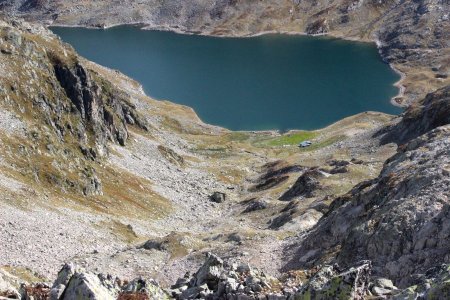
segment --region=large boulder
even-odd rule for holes
[[[82,272],[84,270],[77,265],[73,263],[66,263],[61,269],[58,273],[57,277],[52,286],[50,293],[50,300],[56,300],[60,299],[63,294],[66,287],[73,275],[78,272]]]
[[[199,270],[194,274],[195,282],[195,286],[201,286],[206,283],[210,289],[215,289],[217,286],[220,279],[220,276],[223,271],[223,261],[217,256],[211,253],[207,253],[207,258],[205,262]]]
[[[392,295],[398,293],[398,289],[394,285],[392,281],[388,279],[384,278],[376,278],[375,280],[371,282],[370,287],[370,292],[375,296],[383,297],[387,297]]]
[[[117,296],[113,290],[109,290],[101,281],[99,277],[93,274],[89,273],[75,273],[71,278],[65,290],[63,295],[62,300],[76,300],[80,299],[91,300],[113,300],[117,298]]]
[[[72,276],[76,273],[79,273],[83,271],[83,269],[77,265],[73,263],[66,263],[61,269],[58,273],[57,277],[53,284],[53,288],[57,286],[62,285],[66,286],[70,280]]]
[[[226,199],[226,194],[222,192],[215,192],[210,196],[210,200],[213,202],[218,203],[223,203]]]
[[[127,295],[131,299],[136,299],[131,296],[141,296],[142,299],[156,299],[160,300],[169,299],[168,295],[166,294],[154,280],[151,280],[142,278],[138,278],[133,280],[124,286],[122,288],[120,293],[119,298],[127,299]]]

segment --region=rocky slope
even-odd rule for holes
[[[422,106],[411,108],[403,115],[399,123],[389,129],[387,135],[402,144],[395,155],[387,160],[378,178],[360,183],[347,194],[334,200],[329,211],[319,222],[306,238],[301,238],[299,244],[292,247],[291,260],[286,267],[304,268],[334,261],[344,265],[351,265],[363,259],[372,260],[374,275],[392,278],[400,286],[415,285],[418,279],[417,274],[422,274],[439,263],[450,263],[449,199],[448,180],[449,119],[446,113],[449,100],[448,87],[428,95],[422,102]]]
[[[165,137],[164,133],[151,127],[161,126],[159,122],[183,122],[183,115],[188,118],[194,117],[191,126],[185,126],[185,130],[200,128],[204,131],[222,133],[223,129],[216,129],[201,123],[189,109],[177,107],[182,117],[176,121],[162,114],[152,115],[159,120],[153,120],[144,112],[159,109],[166,111],[171,104],[159,103],[152,105],[134,82],[129,81],[118,87],[103,73],[110,72],[81,59],[69,46],[63,44],[44,28],[15,21],[1,23],[1,63],[3,71],[1,77],[2,130],[7,132],[2,137],[2,183],[7,198],[2,201],[2,238],[11,242],[2,245],[3,260],[20,264],[25,260],[35,260],[41,250],[50,247],[49,253],[56,253],[65,240],[69,243],[66,255],[74,255],[96,246],[96,239],[109,243],[109,250],[126,241],[136,239],[138,229],[134,229],[123,220],[111,220],[110,216],[159,219],[170,213],[172,204],[165,197],[181,201],[194,195],[206,198],[213,189],[224,186],[202,171],[189,167],[188,158],[184,170],[173,158],[183,158],[172,149],[171,142],[181,149],[187,147],[185,142],[174,134],[164,140],[164,145],[158,142],[158,134]],[[34,227],[38,236],[56,235],[55,239],[60,246],[55,248],[50,241],[39,246],[33,245],[36,241],[27,241],[23,235]],[[90,238],[86,246],[86,229],[96,226],[110,228],[119,238],[102,238],[101,230]],[[18,257],[17,248],[29,247],[32,256]],[[167,183],[174,189],[178,184],[182,190],[174,198],[169,190],[164,188]],[[31,209],[28,222],[17,222],[23,214],[22,209]],[[133,152],[125,152],[120,148],[132,144],[137,150]],[[210,211],[213,207],[202,205],[198,212]],[[49,263],[40,262],[41,270],[48,271]],[[121,74],[108,77],[117,80],[122,80]],[[58,227],[59,222],[63,223],[57,232],[52,232],[54,226]],[[181,202],[178,206],[178,213],[184,213]],[[134,139],[130,141],[131,130],[135,132]],[[18,246],[15,242],[19,237],[23,238]],[[190,210],[193,202],[183,208]],[[170,232],[173,227],[166,225],[166,230]],[[56,206],[63,211],[53,211]],[[166,231],[155,230],[161,235]],[[47,221],[41,218],[47,214]],[[143,227],[142,232],[150,229]],[[106,217],[99,217],[104,212]]]
[[[404,143],[425,133],[437,127],[445,125],[450,123],[449,116],[450,87],[448,86],[429,94],[425,98],[410,106],[403,115],[401,120],[388,129],[382,140],[385,143],[394,141],[399,144]],[[380,134],[384,134],[381,131]]]

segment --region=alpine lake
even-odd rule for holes
[[[192,107],[204,122],[235,130],[280,130],[299,129],[308,130],[321,128],[345,117],[366,111],[376,111],[393,114],[401,113],[401,109],[391,104],[390,99],[399,92],[394,83],[399,80],[399,75],[383,62],[374,44],[348,41],[334,38],[276,34],[271,34],[245,38],[228,38],[178,34],[173,32],[145,30],[132,26],[119,26],[108,29],[98,29],[51,27],[52,31],[74,47],[82,56],[104,66],[118,70],[141,83],[146,93],[155,99],[171,101]]]

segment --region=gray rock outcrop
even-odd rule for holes
[[[370,261],[366,261],[358,264],[356,266],[344,271],[340,270],[338,265],[322,267],[306,284],[300,288],[300,291],[295,294],[294,299],[319,299],[363,299],[366,294],[368,289],[371,269]]]
[[[158,299],[160,300],[169,299],[167,294],[163,291],[155,281],[143,278],[138,278],[129,282],[125,282],[109,275],[95,274],[88,272],[73,263],[67,263],[60,271],[51,289],[48,285],[41,283],[29,285],[23,285],[21,289],[22,299],[72,300],[77,299],[89,300],[142,299]],[[8,295],[12,295],[10,289],[0,285],[0,299],[3,294]]]
[[[246,264],[230,264],[209,253],[206,261],[192,278],[186,277],[178,279],[177,283],[172,286],[172,295],[177,299],[275,299],[279,300],[308,299],[363,299],[367,295],[371,271],[371,265],[369,261],[363,261],[346,270],[341,269],[338,265],[327,265],[312,274],[311,278],[298,284],[289,284],[268,276]],[[209,278],[209,280],[199,280],[199,274],[204,279]]]
[[[260,299],[257,297],[273,297],[277,296],[273,292],[269,291],[272,278],[268,277],[263,273],[250,267],[249,265],[244,263],[238,264],[230,264],[224,261],[214,254],[208,253],[205,262],[193,276],[189,278],[189,274],[183,278],[179,278],[176,283],[171,288],[171,293],[174,298],[182,300],[193,299]],[[280,299],[287,299],[281,294],[279,294]]]
[[[104,286],[102,284],[99,278],[93,274],[85,273],[75,273],[71,278],[66,288],[63,293],[62,299],[65,300],[88,299],[95,300],[105,299],[106,300],[111,299],[111,300],[116,298],[116,296]]]
[[[80,61],[68,62],[63,60],[57,56],[50,56],[54,69],[54,73],[61,86],[70,100],[75,106],[86,126],[92,127],[98,147],[106,147],[106,143],[110,140],[124,146],[128,138],[127,124],[137,125],[142,128],[146,128],[145,122],[140,118],[132,104],[120,97],[121,93],[117,93],[110,84],[104,81],[97,82],[93,79],[95,75],[85,68]],[[102,153],[107,152],[104,149]]]
[[[411,105],[405,112],[398,123],[389,128],[387,133],[383,136],[382,141],[384,143],[394,142],[398,144],[402,144],[427,132],[437,127],[450,124],[450,86],[445,87],[427,95],[424,99]]]

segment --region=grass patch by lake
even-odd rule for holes
[[[300,131],[298,132],[294,132],[286,134],[282,136],[271,139],[264,142],[265,145],[272,146],[296,145],[302,142],[307,140],[311,140],[317,137],[319,133],[312,131]]]
[[[342,135],[327,137],[319,137],[319,132],[313,131],[300,131],[296,132],[292,132],[278,137],[261,139],[254,142],[254,145],[258,147],[275,147],[292,146],[296,146],[300,143],[307,140],[312,140],[312,145],[308,147],[302,148],[297,148],[302,152],[307,152],[317,150],[331,145],[346,139],[346,135]]]
[[[238,132],[232,132],[226,135],[226,140],[231,141],[238,142],[242,142],[247,141],[250,137],[251,136],[247,133],[243,132],[236,131]]]

